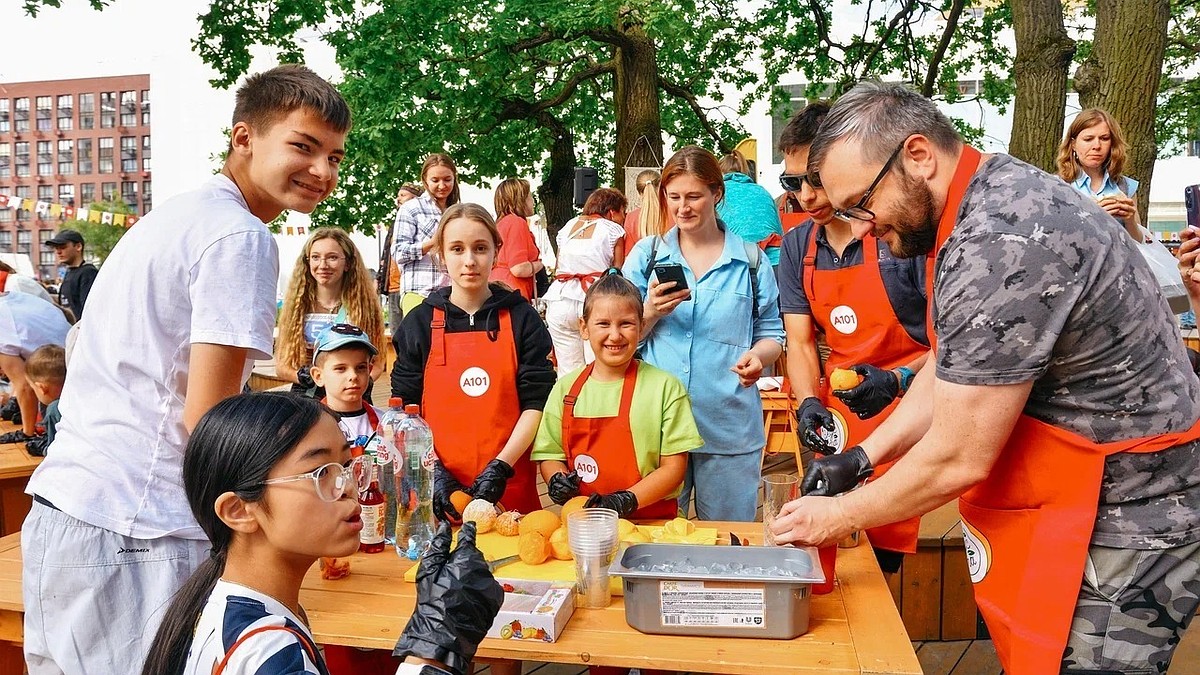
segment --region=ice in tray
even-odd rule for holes
[[[719,575],[725,577],[764,577],[809,578],[810,572],[777,566],[763,566],[749,565],[739,562],[718,562],[704,563],[687,558],[655,563],[643,560],[630,569],[643,572],[670,574],[707,575]]]

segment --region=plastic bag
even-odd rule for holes
[[[1184,313],[1190,309],[1189,299],[1180,274],[1177,260],[1171,252],[1159,241],[1152,239],[1136,245],[1152,271],[1158,283],[1163,294],[1167,299],[1172,311],[1176,314]]]

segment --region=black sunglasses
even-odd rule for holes
[[[330,326],[331,331],[342,335],[357,336],[361,336],[365,334],[361,328],[352,324],[344,323],[337,323]]]
[[[819,174],[815,171],[804,174],[784,174],[780,176],[780,184],[784,190],[791,192],[801,192],[804,181],[807,181],[812,188],[819,189],[823,187],[820,181]]]

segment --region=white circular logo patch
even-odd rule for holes
[[[479,367],[471,367],[464,371],[460,377],[460,387],[465,394],[472,397],[477,397],[481,396],[487,392],[490,386],[490,376],[486,371]]]
[[[573,466],[582,482],[589,484],[597,480],[599,476],[598,464],[593,458],[585,454],[575,455]]]
[[[992,555],[989,542],[984,535],[963,519],[961,523],[964,537],[964,544],[967,560],[969,575],[973,583],[980,583],[986,576],[990,569]]]
[[[857,315],[851,307],[845,305],[841,305],[834,308],[830,314],[830,321],[833,328],[843,334],[853,334],[857,329]]]

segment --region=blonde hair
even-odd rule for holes
[[[502,245],[502,238],[490,213],[480,205],[472,203],[460,203],[446,209],[441,218],[433,238],[433,249],[440,257],[444,246],[444,228],[450,221],[461,218],[475,222],[484,226],[491,236],[497,255]]]
[[[528,200],[531,196],[530,186],[527,180],[516,178],[508,178],[501,182],[496,189],[494,198],[495,202],[496,215],[500,217],[511,214],[525,218],[532,214],[526,212]]]
[[[637,225],[640,238],[660,234],[662,220],[661,207],[658,196],[658,189],[662,175],[656,170],[645,170],[638,174],[635,181],[635,185],[641,196],[641,201]]]
[[[347,233],[339,228],[320,228],[314,232],[306,242],[294,267],[280,316],[276,361],[293,369],[308,364],[311,346],[305,342],[303,328],[304,317],[316,308],[316,280],[312,277],[308,260],[312,247],[318,240],[331,239],[337,243],[345,258],[346,264],[342,283],[341,304],[346,308],[347,322],[361,327],[373,344],[384,345],[384,335],[381,305],[375,283],[367,269],[361,256]]]
[[[749,174],[749,166],[746,159],[739,151],[736,150],[722,156],[718,163],[723,174],[736,173]]]
[[[1079,134],[1085,130],[1103,122],[1108,125],[1111,142],[1109,155],[1102,166],[1112,181],[1124,190],[1126,186],[1123,173],[1127,155],[1127,145],[1120,127],[1116,120],[1105,110],[1098,108],[1089,108],[1080,112],[1071,123],[1059,146],[1056,161],[1059,176],[1069,183],[1073,183],[1082,171],[1076,159],[1073,146]]]

